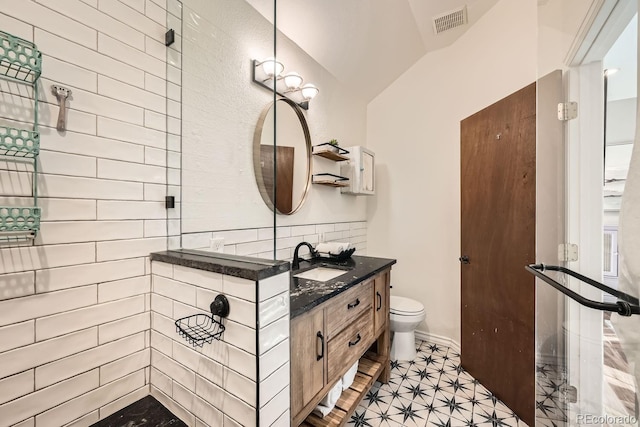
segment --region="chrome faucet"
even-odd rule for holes
[[[309,249],[312,257],[316,257],[317,253],[314,248],[310,243],[306,242],[300,242],[295,248],[292,263],[292,270],[295,270],[299,269],[299,265],[300,259],[298,255],[298,252],[301,246],[307,246]]]

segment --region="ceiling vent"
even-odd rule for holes
[[[467,9],[466,5],[458,9],[451,11],[438,15],[433,18],[433,25],[435,33],[438,34],[466,24],[467,22]]]

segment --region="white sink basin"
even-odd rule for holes
[[[320,266],[310,270],[294,275],[294,277],[298,278],[323,282],[327,281],[344,274],[348,272],[348,271]]]

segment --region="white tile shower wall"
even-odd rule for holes
[[[256,411],[260,410],[260,426],[280,425],[278,420],[289,411],[289,272],[281,274],[257,282],[225,275],[153,261],[152,269],[151,393],[190,426],[237,426],[256,426]],[[215,296],[222,292],[228,296],[231,314],[224,322],[226,328],[221,340],[199,347],[192,347],[176,333],[174,322],[181,317],[199,313],[208,313],[208,307]],[[256,285],[260,291],[256,302]],[[256,333],[260,337],[256,347]],[[259,316],[256,323],[256,307]]]
[[[276,259],[285,260],[291,259],[296,245],[304,240],[314,245],[323,241],[346,241],[351,243],[356,249],[355,255],[366,255],[367,225],[365,221],[329,223],[277,227],[275,236],[276,242]],[[229,230],[182,234],[182,248],[208,250],[210,245],[210,239],[216,237],[224,238],[224,253],[273,259],[273,242],[274,236],[272,228],[250,228],[252,229]],[[304,246],[298,254],[307,254],[308,250]]]
[[[180,92],[180,66],[167,70],[164,40],[166,16],[164,1],[74,0],[20,0],[0,5],[0,29],[36,43],[44,55],[40,94],[41,150],[39,188],[43,217],[42,230],[36,242],[0,247],[0,426],[27,425],[38,427],[91,424],[149,393],[150,338],[150,269],[147,258],[149,251],[166,249],[167,236],[180,233],[172,216],[168,222],[163,200],[167,190],[167,158],[172,158],[171,167],[178,167],[179,144],[172,144],[175,153],[167,154],[166,78],[174,82],[172,95]],[[33,115],[29,89],[5,82],[0,85],[0,124],[28,123]],[[23,167],[1,162],[0,205],[29,205],[30,197],[30,175]],[[49,87],[54,83],[70,88],[73,93],[68,104],[68,131],[59,133],[54,129],[59,107]],[[170,113],[178,121],[180,116],[173,104]],[[170,131],[180,132],[172,118]]]

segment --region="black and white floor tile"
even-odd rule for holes
[[[416,360],[408,362],[392,361],[391,379],[389,384],[376,383],[357,408],[347,425],[358,427],[374,427],[378,426],[391,427],[447,427],[468,426],[517,427],[526,426],[516,415],[476,380],[461,368],[459,354],[449,348],[421,341],[417,341],[418,351]]]
[[[536,368],[536,425],[544,427],[562,427],[566,426],[568,421],[567,410],[567,405],[564,390],[567,386],[566,370],[555,363],[544,363],[538,362]]]
[[[604,388],[603,397],[603,409],[605,414],[614,417],[632,417],[636,418],[639,411],[637,401],[637,392],[633,374],[623,350],[620,341],[610,320],[610,313],[605,313],[603,317],[603,384]],[[555,361],[551,360],[543,362],[538,358],[536,370],[536,425],[544,427],[561,427],[580,424],[577,420],[577,415],[580,411],[580,406],[572,405],[568,401],[571,394],[567,376],[566,360]]]

